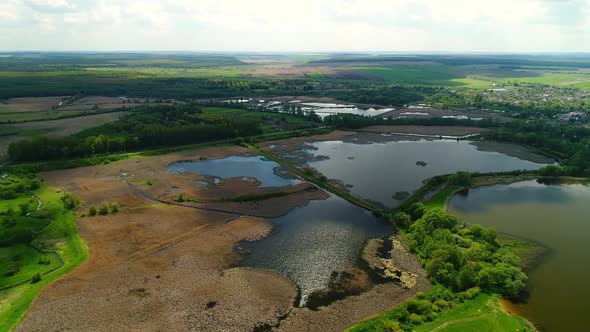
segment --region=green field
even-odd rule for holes
[[[79,237],[74,213],[65,209],[60,199],[64,195],[61,191],[42,184],[40,188],[32,191],[42,202],[40,210],[36,212],[37,202],[29,193],[21,192],[16,198],[0,200],[0,210],[3,214],[0,225],[4,240],[9,239],[11,244],[5,243],[0,250],[0,288],[4,288],[0,293],[0,331],[10,331],[17,325],[24,316],[29,306],[39,293],[42,288],[66,273],[72,270],[86,260],[88,253],[85,245]],[[1,190],[13,189],[21,183],[22,178],[15,176],[2,179]],[[23,203],[29,204],[26,211],[31,212],[31,217],[17,215]],[[34,275],[40,275],[41,279],[36,282],[32,279]],[[63,261],[63,265],[58,261],[58,257]],[[15,237],[15,235],[28,235],[28,236]]]
[[[97,112],[83,111],[58,111],[36,112],[12,112],[8,113],[0,111],[0,123],[15,123],[22,122],[39,121],[52,120],[70,117],[85,115],[95,114]]]
[[[461,77],[455,71],[453,67],[444,65],[436,65],[426,64],[424,65],[401,65],[386,67],[377,66],[373,67],[354,67],[352,69],[375,77],[389,82],[411,84],[440,85],[458,85],[457,83],[453,83],[452,79],[457,79]]]
[[[522,83],[577,87],[582,89],[590,88],[590,75],[585,71],[581,70],[558,68],[536,69],[532,70],[504,69],[497,66],[454,66],[438,64],[425,64],[423,65],[400,65],[384,66],[380,65],[372,66],[356,67],[352,69],[392,83],[405,84],[415,84],[441,86],[462,86],[481,89],[492,88],[492,84]]]

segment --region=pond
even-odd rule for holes
[[[449,210],[458,216],[459,220],[471,224],[479,224],[493,228],[499,232],[538,242],[549,249],[549,253],[529,273],[528,291],[530,295],[525,304],[510,304],[511,309],[531,320],[543,331],[586,331],[590,325],[590,317],[587,313],[587,300],[590,296],[590,266],[587,261],[590,250],[590,187],[581,184],[546,185],[531,181],[478,188],[470,190],[466,196],[456,195],[449,201]]]
[[[389,112],[393,110],[393,108],[386,108],[378,109],[372,108],[364,109],[358,108],[353,105],[349,105],[330,103],[321,103],[318,102],[314,103],[302,103],[304,111],[313,111],[317,114],[323,118],[323,117],[334,114],[352,114],[368,116],[375,116],[383,114]]]
[[[523,147],[517,145],[487,142],[478,142],[447,140],[409,140],[401,141],[376,142],[369,144],[361,144],[351,141],[327,141],[311,143],[313,148],[307,150],[309,157],[308,165],[316,169],[331,179],[341,180],[350,188],[351,194],[367,200],[377,202],[387,207],[394,207],[400,204],[404,197],[418,189],[424,180],[437,175],[454,173],[458,171],[485,172],[510,171],[520,169],[538,169],[549,163],[554,163],[551,159],[538,155]]]
[[[276,271],[286,275],[297,284],[301,291],[301,304],[305,303],[307,296],[314,290],[327,287],[332,271],[339,271],[349,266],[357,264],[365,241],[371,238],[387,236],[393,232],[393,227],[381,219],[374,217],[371,213],[352,204],[332,194],[327,200],[311,201],[303,207],[297,208],[285,216],[271,219],[276,228],[269,237],[255,242],[242,242],[240,246],[250,252],[240,264],[244,266],[268,269]]]
[[[240,177],[255,178],[261,182],[259,187],[282,187],[298,183],[299,180],[287,178],[279,169],[279,165],[273,161],[265,159],[260,156],[231,156],[226,158],[200,161],[185,161],[172,163],[168,167],[168,171],[173,174],[196,173],[223,179],[235,177]]]

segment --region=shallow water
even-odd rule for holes
[[[500,185],[471,189],[467,196],[455,195],[449,202],[449,210],[458,216],[460,221],[472,224],[480,224],[494,228],[499,232],[535,241],[549,248],[550,252],[533,270],[528,272],[529,278],[528,288],[530,295],[526,304],[512,304],[511,309],[531,320],[543,331],[588,331],[590,324],[590,317],[587,313],[587,300],[590,296],[590,266],[587,261],[590,250],[590,187],[585,185],[544,185],[531,180],[509,185]]]
[[[299,182],[298,180],[288,179],[277,174],[275,170],[279,165],[273,161],[267,160],[260,156],[251,156],[247,157],[241,156],[231,156],[226,158],[191,162],[177,162],[173,163],[168,166],[168,171],[174,174],[193,173],[201,174],[223,179],[227,178],[238,177],[256,178],[261,182],[260,187],[278,187],[287,186]]]
[[[393,227],[384,221],[375,217],[370,213],[332,194],[329,199],[320,201],[312,201],[302,207],[297,208],[285,216],[271,219],[276,228],[270,236],[262,240],[254,242],[241,242],[241,247],[252,252],[244,258],[240,265],[268,269],[285,274],[300,287],[303,304],[308,295],[314,290],[327,287],[329,282],[332,271],[339,271],[358,262],[363,245],[366,239],[385,236],[392,233]]]
[[[467,141],[445,140],[416,140],[412,141],[382,142],[369,144],[358,144],[354,142],[332,141],[311,143],[314,148],[306,151],[314,157],[308,164],[331,179],[341,180],[347,185],[352,185],[351,193],[356,196],[380,203],[387,207],[394,207],[402,203],[392,197],[397,192],[414,192],[421,186],[423,181],[433,176],[452,173],[459,171],[484,172],[509,171],[519,169],[539,169],[547,163],[554,163],[550,159],[533,153],[529,150],[517,145],[488,142],[483,146]],[[418,161],[427,162],[426,166],[417,165]],[[317,158],[324,155],[330,158]]]

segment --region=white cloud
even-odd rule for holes
[[[75,2],[66,0],[3,0],[0,6],[0,30],[27,34],[32,37],[25,43],[29,49],[38,49],[38,44],[63,45],[69,49],[149,49],[251,51],[347,51],[379,50],[400,51],[590,51],[590,42],[587,32],[590,27],[590,0],[497,0],[493,2],[480,0],[321,0],[280,1],[276,0],[126,0],[80,0]],[[2,47],[9,49],[23,46],[23,41],[11,44],[9,39]],[[36,40],[34,32],[39,29],[45,32],[42,40]]]

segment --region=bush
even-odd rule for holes
[[[115,202],[113,203],[111,203],[110,208],[111,213],[118,213],[120,209],[118,204]]]
[[[38,264],[43,265],[49,265],[50,263],[50,259],[46,256],[44,256],[39,259]]]
[[[107,204],[105,203],[103,203],[99,209],[98,212],[99,215],[105,215],[109,214],[109,208]]]
[[[380,331],[391,332],[402,332],[403,330],[401,327],[399,322],[387,319],[388,320],[383,320],[380,327],[381,327]]]
[[[88,213],[89,216],[93,216],[97,215],[97,211],[98,212],[96,207],[94,206],[90,206]]]
[[[423,323],[425,320],[424,316],[423,316],[413,313],[414,314],[410,314],[409,318],[409,322],[415,325],[419,325]]]
[[[79,200],[69,193],[65,193],[61,198],[62,203],[63,203],[65,208],[69,210],[75,210],[79,208],[81,204]]]
[[[32,284],[37,283],[41,281],[42,277],[40,273],[36,273],[36,275],[35,273],[31,279],[31,282]]]
[[[185,202],[186,200],[186,199],[183,193],[180,193],[176,199],[177,202]]]

